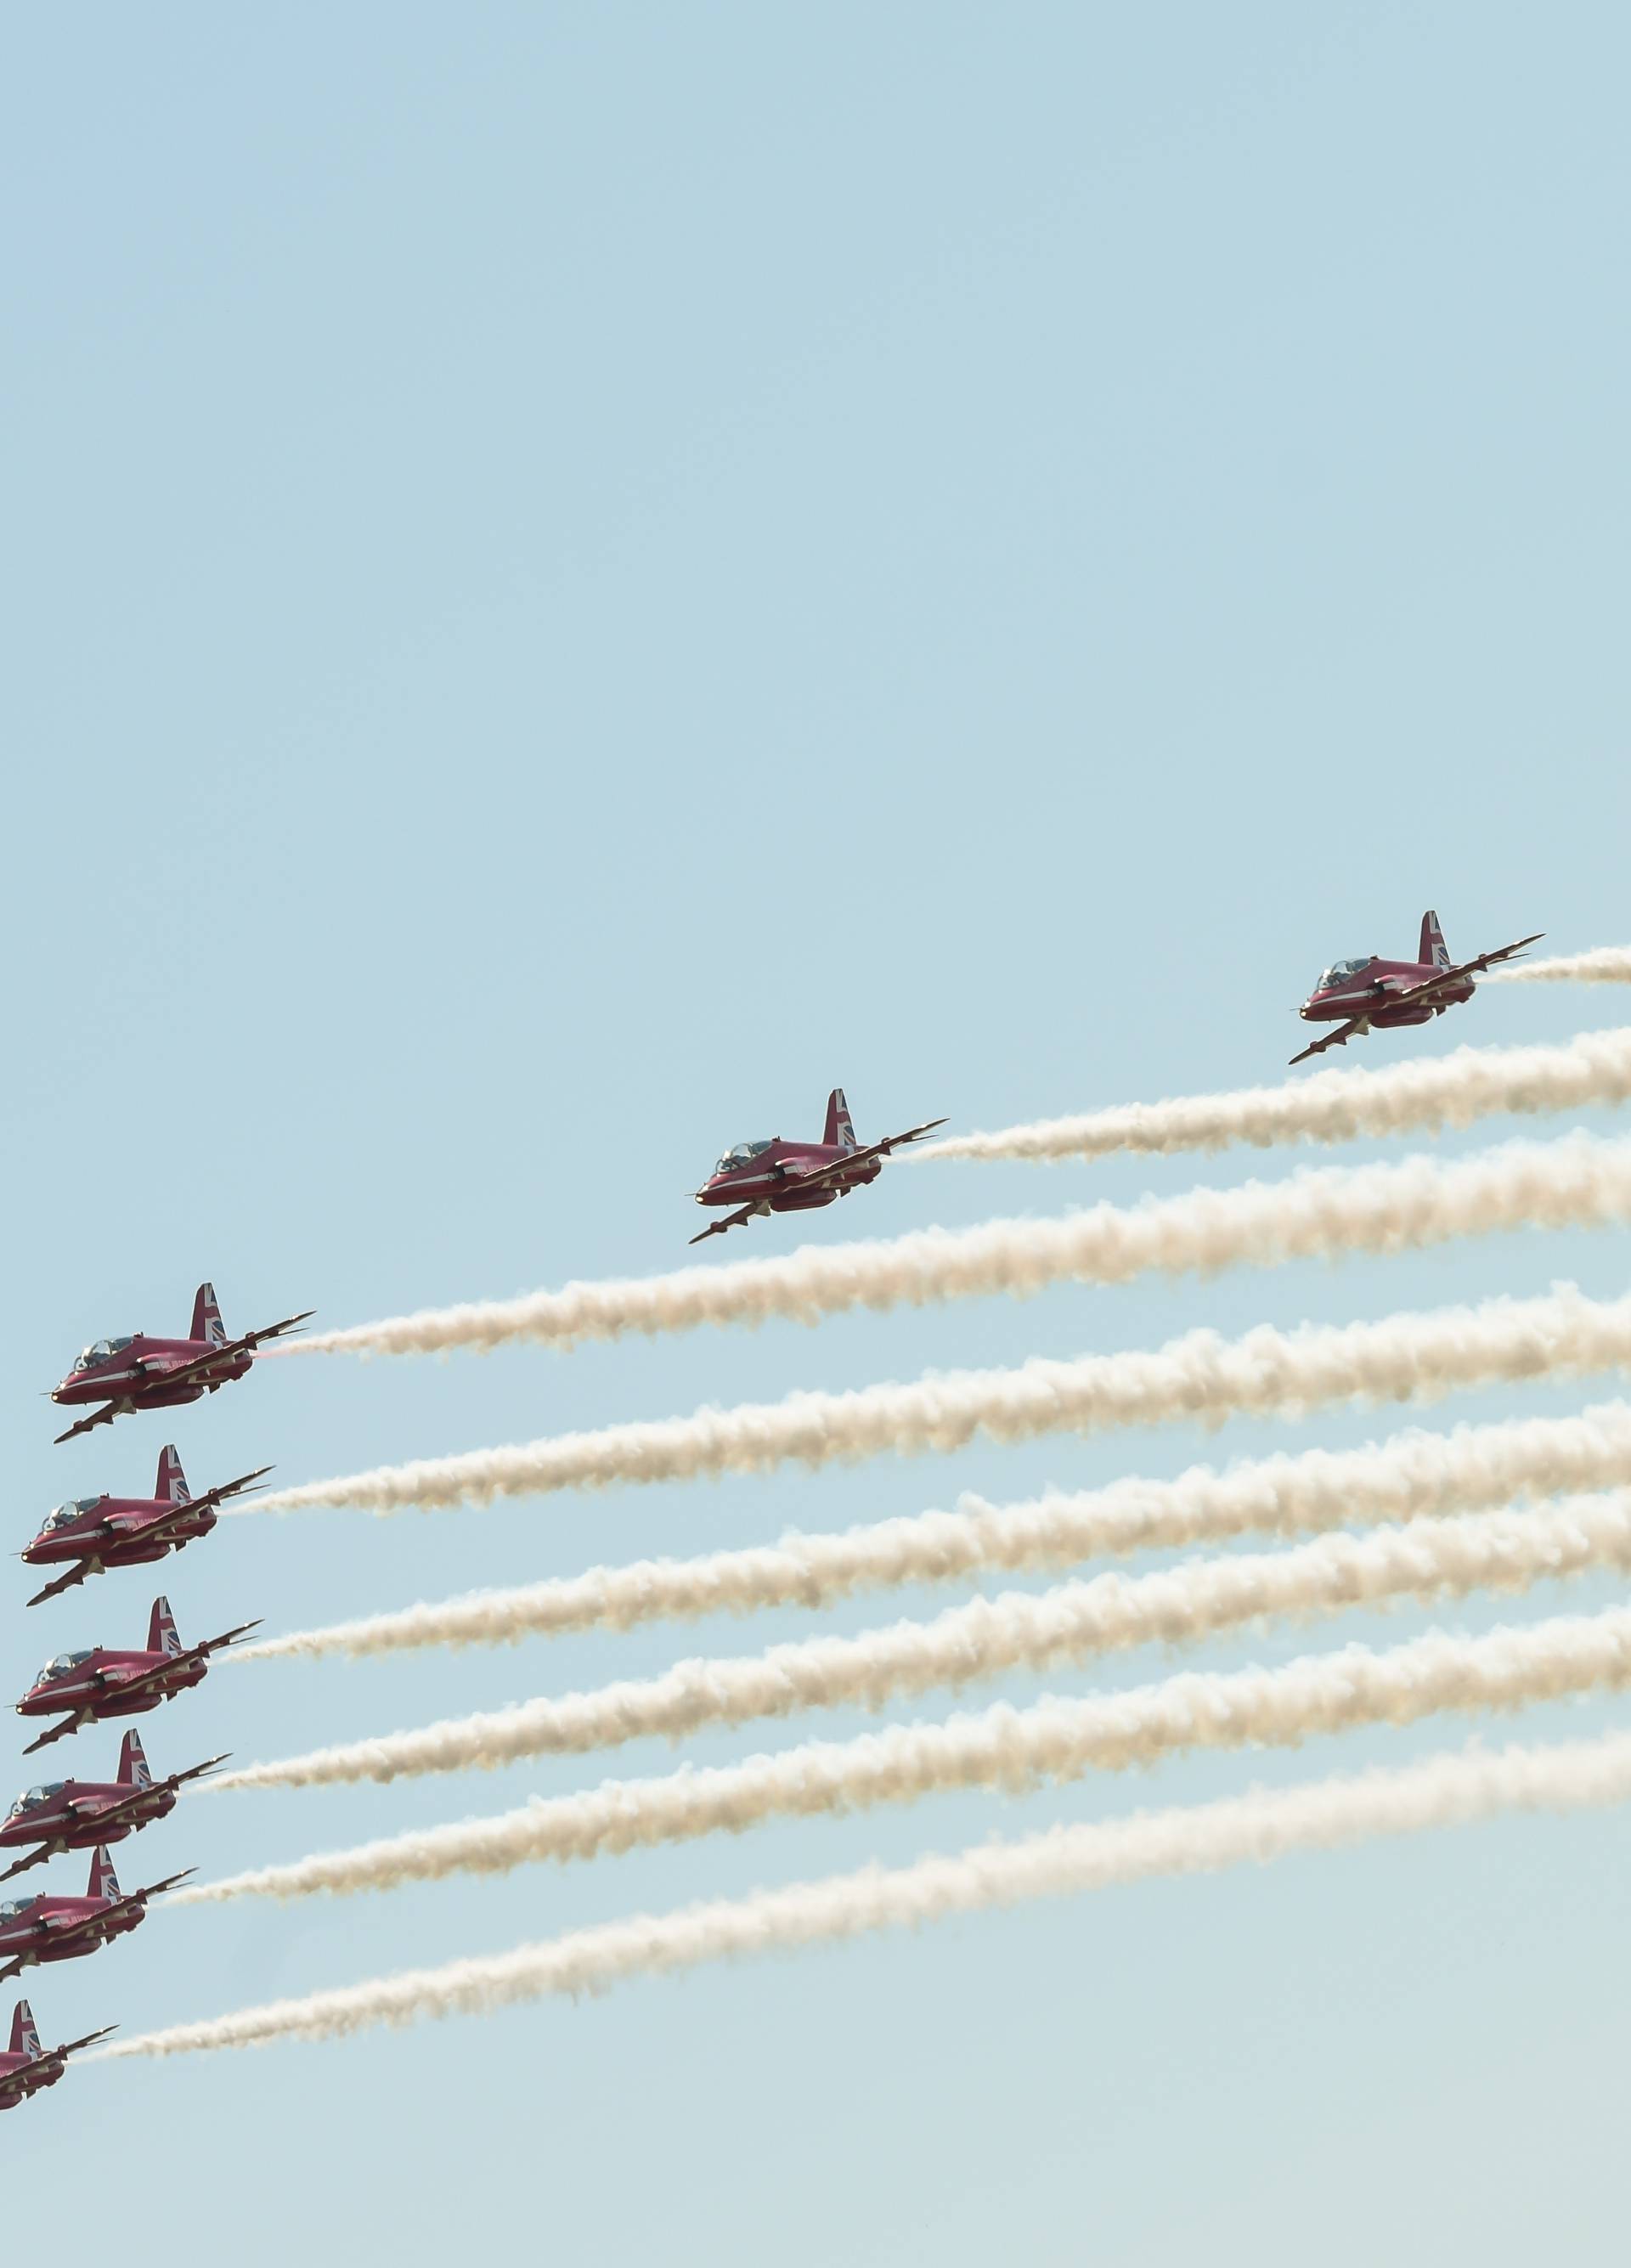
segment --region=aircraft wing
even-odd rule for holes
[[[1302,1049],[1288,1061],[1293,1065],[1320,1054],[1333,1047],[1342,1045],[1355,1033],[1369,1027],[1369,1017],[1362,1014],[1347,1020]]]
[[[65,2062],[70,2056],[109,2036],[119,2029],[119,2025],[110,2025],[48,2051],[42,2060]]]
[[[138,1906],[144,1908],[148,1900],[179,1885],[198,1871],[195,1867],[132,1893],[125,1893],[89,1914],[59,1923],[48,1916],[43,1926],[51,1932],[53,1942],[57,1946],[70,1941],[75,1936],[88,1933],[104,1934],[112,1918]]]
[[[188,1505],[175,1507],[178,1513],[215,1507],[232,1497],[253,1491],[253,1486],[274,1469],[270,1464],[263,1468],[256,1469],[225,1484],[219,1484],[192,1498]]]
[[[1465,962],[1435,973],[1432,977],[1416,985],[1389,992],[1390,1004],[1428,1004],[1436,993],[1469,977],[1486,972],[1490,966],[1521,955],[1524,949],[1545,935],[1541,932],[1491,953],[1480,954]]]
[[[146,1901],[174,1888],[197,1873],[197,1867],[189,1867],[151,1885],[146,1886],[136,1892],[124,1895],[104,1911],[105,1916],[139,1904],[144,1904]]]
[[[841,1179],[858,1166],[877,1158],[889,1156],[895,1148],[918,1140],[948,1121],[942,1117],[848,1152],[825,1164],[806,1167],[797,1160],[790,1161],[783,1169],[788,1181],[802,1187],[822,1186],[836,1179]]]
[[[77,1711],[73,1711],[26,1745],[22,1754],[31,1755],[63,1738],[77,1732],[82,1722],[89,1720]]]
[[[762,1201],[745,1204],[723,1218],[710,1223],[708,1226],[688,1241],[690,1245],[695,1245],[715,1234],[722,1233],[729,1229],[744,1223],[760,1210]]]
[[[213,1509],[228,1498],[248,1491],[252,1484],[274,1469],[269,1465],[210,1490],[198,1496],[168,1504],[156,1517],[142,1512],[109,1515],[103,1524],[104,1532],[115,1541],[133,1535],[157,1536],[204,1511]]]
[[[126,1691],[138,1689],[141,1683],[150,1678],[161,1679],[178,1667],[206,1660],[216,1651],[223,1649],[262,1624],[263,1618],[256,1618],[207,1640],[183,1649],[181,1653],[166,1658],[163,1663],[151,1671],[144,1672],[124,1687]]]
[[[269,1326],[261,1328],[245,1335],[240,1340],[231,1343],[233,1351],[246,1350],[252,1351],[262,1341],[286,1334],[313,1316],[316,1310],[300,1311]]]
[[[44,2051],[6,2080],[0,2080],[0,2107],[10,2107],[10,2103],[22,2101],[40,2085],[54,2083],[49,2074],[60,2077],[71,2056],[112,2036],[121,2027],[112,2024],[77,2039]]]
[[[34,1867],[47,1862],[53,1854],[50,1845],[46,1842],[24,1857],[16,1859],[0,1874],[0,1881],[8,1881],[16,1875]]]
[[[215,1651],[224,1648],[262,1624],[264,1618],[257,1617],[186,1651],[188,1657],[204,1659]]]
[[[208,1765],[194,1768],[194,1772],[172,1776],[172,1780],[144,1787],[132,1787],[129,1793],[113,1802],[100,1806],[85,1805],[84,1815],[94,1823],[99,1839],[103,1839],[109,1826],[116,1824],[130,1814],[138,1813],[158,1786],[179,1786],[181,1781],[208,1769]],[[211,1758],[210,1764],[221,1762],[223,1758]]]
[[[88,1580],[95,1557],[94,1551],[90,1551],[85,1557],[30,1597],[25,1603],[29,1607],[44,1602]]]
[[[189,1782],[210,1776],[216,1768],[229,1760],[231,1752],[224,1752],[187,1770],[169,1775],[159,1786],[176,1791]]]
[[[845,1166],[852,1166],[858,1162],[864,1162],[875,1156],[888,1156],[896,1148],[918,1141],[940,1126],[949,1122],[943,1116],[918,1125],[852,1152],[840,1163]]]
[[[175,1367],[154,1373],[167,1386],[204,1374],[242,1352],[253,1353],[262,1342],[292,1331],[316,1311],[303,1311],[294,1315],[210,1349],[208,1352]]]
[[[33,1756],[37,1749],[49,1749],[54,1740],[67,1740],[70,1733],[77,1733],[82,1724],[92,1724],[96,1710],[76,1705],[68,1713],[44,1733],[37,1733],[23,1752],[23,1756]]]
[[[103,1424],[112,1424],[115,1412],[115,1400],[110,1400],[90,1417],[78,1419],[67,1429],[54,1439],[54,1445],[66,1442],[85,1433]]]

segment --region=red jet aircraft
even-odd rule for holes
[[[189,1334],[186,1339],[156,1339],[141,1333],[97,1341],[85,1350],[50,1397],[61,1406],[98,1402],[105,1405],[92,1417],[79,1419],[55,1440],[63,1442],[127,1412],[190,1403],[249,1372],[258,1344],[293,1329],[314,1311],[306,1311],[235,1339],[227,1338],[212,1286],[207,1282],[197,1288]]]
[[[183,1648],[166,1599],[160,1595],[152,1605],[147,1646],[143,1651],[111,1651],[99,1647],[61,1654],[48,1662],[16,1707],[18,1714],[36,1717],[63,1714],[63,1719],[28,1744],[23,1752],[28,1755],[94,1720],[147,1712],[203,1681],[210,1656],[259,1625],[259,1618],[195,1646]]]
[[[108,1852],[100,1845],[93,1855],[87,1895],[78,1899],[40,1895],[0,1903],[0,1981],[10,1980],[29,1966],[80,1957],[141,1925],[150,1898],[175,1886],[197,1870],[191,1868],[128,1896],[121,1892]]]
[[[63,1852],[118,1842],[174,1810],[181,1786],[208,1775],[226,1758],[220,1755],[157,1782],[152,1778],[137,1732],[133,1728],[123,1736],[117,1780],[110,1784],[70,1779],[31,1788],[17,1799],[0,1826],[0,1852],[37,1845],[0,1873],[2,1882]]]
[[[21,1557],[32,1566],[75,1564],[36,1594],[26,1603],[38,1604],[106,1570],[153,1562],[209,1533],[217,1523],[217,1506],[247,1491],[273,1468],[262,1468],[192,1498],[174,1445],[167,1445],[160,1453],[154,1494],[151,1498],[116,1499],[106,1494],[70,1501],[55,1508]]]
[[[737,1209],[689,1240],[693,1245],[758,1215],[820,1207],[877,1178],[884,1159],[897,1146],[917,1141],[947,1121],[941,1117],[870,1145],[858,1146],[843,1090],[835,1088],[830,1096],[821,1143],[786,1143],[780,1137],[740,1144],[726,1153],[694,1201],[705,1206],[735,1205]]]
[[[0,2111],[17,2107],[36,2093],[55,2085],[62,2076],[69,2058],[76,2052],[110,2036],[119,2027],[110,2026],[48,2051],[43,2051],[28,2000],[19,1999],[14,2013],[9,2052],[0,2056]]]
[[[1545,933],[1535,934],[1461,964],[1452,964],[1435,911],[1423,916],[1417,962],[1389,961],[1372,955],[1339,961],[1325,971],[1313,992],[1296,1012],[1307,1022],[1337,1021],[1340,1028],[1312,1042],[1289,1060],[1294,1064],[1373,1029],[1427,1023],[1450,1006],[1472,999],[1475,988],[1472,978],[1494,964],[1516,957]]]

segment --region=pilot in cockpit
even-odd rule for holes
[[[8,1819],[13,1819],[41,1808],[64,1788],[68,1783],[64,1781],[31,1787],[15,1800],[7,1815]]]
[[[42,1525],[41,1535],[50,1535],[72,1525],[94,1508],[100,1501],[100,1497],[67,1502],[53,1510]]]
[[[716,1174],[727,1174],[736,1171],[769,1149],[772,1145],[771,1137],[734,1145],[718,1162],[715,1168]]]
[[[57,1655],[48,1661],[41,1672],[37,1683],[43,1683],[61,1679],[91,1659],[95,1649],[85,1649]]]
[[[1331,966],[1322,974],[1316,990],[1321,991],[1339,988],[1368,968],[1377,956],[1368,955],[1342,961]]]
[[[135,1335],[126,1335],[122,1336],[98,1341],[82,1351],[74,1366],[75,1372],[87,1371],[99,1366],[133,1343]]]

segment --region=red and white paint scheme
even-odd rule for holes
[[[109,1783],[69,1779],[32,1787],[17,1798],[0,1826],[0,1854],[25,1849],[0,1874],[1,1882],[66,1852],[114,1843],[168,1815],[175,1807],[180,1788],[207,1775],[227,1760],[224,1754],[156,1781],[151,1774],[137,1732],[133,1728],[124,1734],[116,1780]]]
[[[93,1854],[87,1895],[76,1899],[40,1894],[0,1903],[0,1982],[14,1977],[30,1966],[81,1957],[137,1927],[145,1918],[148,1900],[178,1884],[197,1870],[191,1868],[129,1895],[122,1893],[107,1849],[99,1846]]]
[[[1452,1005],[1472,999],[1475,988],[1472,978],[1494,964],[1515,958],[1545,933],[1539,932],[1460,964],[1452,964],[1435,913],[1430,910],[1423,916],[1416,961],[1389,961],[1371,954],[1337,962],[1323,973],[1317,986],[1297,1012],[1305,1022],[1338,1022],[1339,1028],[1311,1043],[1289,1060],[1294,1064],[1373,1029],[1427,1023]]]
[[[79,1419],[55,1439],[61,1443],[130,1411],[188,1403],[247,1373],[260,1343],[292,1331],[314,1311],[306,1311],[232,1340],[227,1336],[211,1284],[204,1283],[197,1290],[188,1336],[180,1339],[158,1339],[141,1333],[98,1340],[84,1350],[65,1378],[51,1392],[52,1400],[63,1407],[98,1402],[105,1404],[91,1417]]]
[[[20,1999],[16,2006],[11,2025],[9,2052],[0,2055],[0,2110],[16,2108],[36,2093],[55,2085],[62,2076],[69,2058],[77,2051],[109,2036],[118,2027],[111,2026],[44,2051],[28,2000]]]
[[[260,1624],[258,1618],[192,1647],[182,1646],[166,1597],[154,1601],[145,1649],[112,1652],[100,1646],[59,1654],[48,1661],[15,1707],[25,1717],[61,1716],[63,1720],[29,1743],[23,1752],[28,1755],[92,1721],[147,1712],[201,1682],[207,1673],[209,1658]]]
[[[53,1509],[21,1557],[33,1566],[66,1566],[68,1570],[33,1595],[26,1603],[35,1606],[107,1570],[151,1563],[208,1534],[217,1525],[217,1507],[226,1499],[248,1491],[272,1467],[262,1468],[192,1497],[175,1447],[168,1444],[160,1453],[152,1497],[121,1499],[106,1494],[71,1500]]]
[[[760,1215],[820,1207],[877,1178],[882,1161],[897,1147],[918,1140],[948,1121],[941,1117],[873,1145],[858,1145],[843,1090],[835,1088],[829,1098],[823,1134],[819,1143],[785,1142],[780,1137],[739,1144],[725,1154],[703,1188],[693,1194],[698,1204],[737,1208],[690,1240],[693,1245]]]

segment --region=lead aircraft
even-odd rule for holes
[[[148,1900],[186,1880],[197,1870],[191,1868],[129,1895],[122,1893],[107,1849],[99,1845],[93,1855],[87,1895],[77,1899],[37,1894],[0,1904],[0,1982],[11,1979],[30,1966],[85,1956],[116,1937],[135,1930],[145,1918]]]
[[[194,1646],[182,1647],[166,1599],[161,1595],[152,1604],[146,1649],[113,1652],[100,1646],[61,1654],[48,1662],[16,1706],[18,1713],[32,1717],[63,1715],[63,1720],[29,1743],[23,1752],[28,1755],[94,1720],[147,1712],[201,1682],[207,1673],[209,1657],[259,1625],[259,1618]]]
[[[28,2000],[19,1999],[13,2013],[9,2052],[0,2056],[0,2111],[18,2107],[36,2093],[55,2085],[62,2076],[69,2058],[77,2052],[110,2036],[119,2027],[111,2026],[44,2051]]]
[[[90,1417],[79,1419],[55,1439],[59,1444],[130,1411],[188,1403],[247,1373],[260,1344],[293,1330],[314,1311],[305,1311],[234,1339],[228,1339],[211,1284],[198,1286],[188,1335],[185,1339],[157,1339],[142,1333],[98,1340],[85,1349],[49,1398],[63,1407],[98,1401],[105,1405]]]
[[[21,1557],[33,1566],[74,1564],[27,1601],[29,1607],[41,1603],[107,1569],[151,1563],[208,1534],[217,1525],[217,1507],[226,1499],[247,1491],[273,1468],[262,1468],[192,1497],[174,1445],[168,1445],[160,1452],[154,1492],[150,1498],[117,1498],[106,1494],[64,1502],[49,1513]]]
[[[1514,958],[1545,934],[1538,933],[1460,964],[1452,964],[1435,912],[1423,915],[1417,961],[1387,961],[1373,954],[1340,961],[1326,969],[1297,1012],[1305,1022],[1337,1021],[1340,1027],[1312,1042],[1289,1060],[1294,1064],[1376,1028],[1421,1024],[1473,997],[1473,977],[1494,965]]]
[[[175,1807],[180,1788],[206,1776],[226,1760],[225,1754],[159,1780],[153,1779],[137,1732],[133,1728],[123,1736],[117,1779],[110,1784],[70,1779],[33,1787],[17,1798],[0,1826],[0,1854],[35,1845],[0,1873],[2,1882],[64,1852],[116,1842],[168,1815]]]
[[[694,1193],[696,1203],[708,1207],[731,1205],[737,1208],[690,1240],[693,1245],[761,1215],[824,1206],[878,1177],[883,1161],[895,1148],[917,1141],[948,1121],[941,1117],[869,1145],[858,1145],[843,1091],[836,1088],[830,1095],[821,1143],[788,1143],[779,1137],[739,1144],[724,1155],[702,1189]]]

